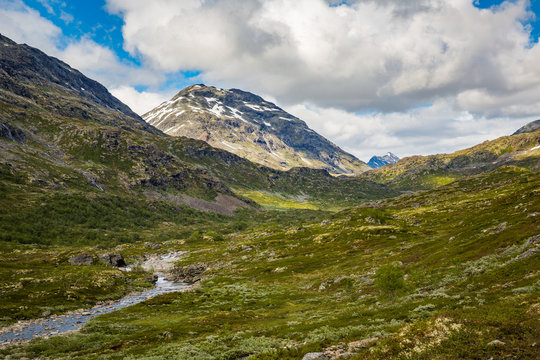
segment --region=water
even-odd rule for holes
[[[67,314],[46,319],[37,320],[31,323],[23,325],[12,331],[0,334],[0,347],[10,344],[32,339],[39,336],[39,337],[56,335],[79,329],[94,317],[121,309],[144,301],[159,295],[174,292],[184,291],[189,288],[189,284],[183,283],[176,283],[165,279],[163,273],[157,273],[158,279],[154,288],[138,294],[127,296],[113,303],[103,306],[99,306],[86,310]],[[152,265],[156,265],[162,263],[171,263],[178,258],[173,255],[169,254],[163,256],[159,259],[152,259]]]

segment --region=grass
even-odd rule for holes
[[[144,289],[152,286],[146,279],[150,274],[143,272],[125,272],[98,263],[92,266],[73,266],[68,263],[68,258],[86,249],[80,249],[76,250],[63,248],[43,249],[33,246],[29,246],[24,248],[10,249],[9,243],[0,243],[0,280],[0,295],[2,300],[0,304],[0,325],[6,325],[17,321],[63,313],[69,311],[92,306],[98,302],[117,299],[132,291]]]
[[[528,250],[527,240],[540,230],[532,214],[540,212],[537,190],[540,184],[539,174],[517,168],[504,168],[495,172],[457,181],[437,189],[366,205],[296,223],[263,225],[224,235],[224,241],[216,242],[209,238],[168,243],[168,249],[189,251],[179,264],[202,262],[211,263],[211,269],[200,287],[191,292],[168,294],[94,319],[79,333],[58,339],[34,340],[29,345],[1,350],[0,355],[84,359],[118,359],[122,358],[153,359],[177,358],[194,359],[228,359],[242,357],[253,359],[301,359],[304,354],[337,344],[375,337],[379,339],[368,348],[362,349],[356,358],[381,359],[480,357],[499,357],[509,354],[526,359],[536,357],[538,351],[534,344],[539,335],[534,316],[538,311],[540,268],[538,254],[517,259]],[[391,298],[377,288],[376,272],[387,263],[403,271],[404,287]],[[141,244],[125,245],[125,251],[135,253],[140,250]],[[506,343],[504,347],[486,345],[496,339]]]
[[[277,194],[268,193],[260,191],[250,190],[237,190],[237,194],[244,197],[254,201],[268,209],[304,209],[319,210],[320,207],[308,201],[302,201],[299,199],[297,200],[284,197]]]
[[[301,359],[305,353],[364,339],[376,339],[354,357],[370,359],[539,358],[540,262],[536,244],[530,242],[540,233],[540,175],[538,171],[538,152],[527,151],[539,143],[540,131],[497,139],[451,154],[409,158],[358,177],[334,177],[321,170],[297,168],[284,172],[266,168],[196,140],[167,137],[143,123],[42,82],[37,88],[28,83],[16,83],[22,96],[1,92],[0,113],[3,122],[19,133],[19,141],[0,140],[0,326],[89,306],[150,286],[143,271],[126,273],[98,263],[91,266],[71,266],[67,259],[78,253],[120,252],[131,264],[149,253],[187,252],[177,266],[204,262],[210,267],[200,285],[191,292],[167,294],[93,319],[79,332],[0,349],[0,358],[101,359]],[[189,195],[212,201],[218,193],[234,195],[232,190],[263,205],[237,211],[233,217],[206,213],[169,202],[149,198],[146,194]],[[160,249],[147,248],[146,242],[156,243]],[[495,339],[505,344],[489,345]]]

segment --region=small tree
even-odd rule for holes
[[[391,264],[387,264],[380,267],[377,271],[375,277],[375,285],[383,294],[388,296],[394,300],[395,296],[405,288],[404,274],[403,270],[399,267]]]

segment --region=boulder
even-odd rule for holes
[[[172,270],[167,280],[176,282],[180,282],[193,283],[201,280],[203,274],[207,269],[207,264],[203,263],[196,263],[185,266],[179,267]]]
[[[158,275],[154,274],[154,275],[148,277],[144,279],[147,282],[154,284],[156,284],[158,280]]]
[[[302,360],[329,360],[329,359],[324,353],[320,352],[311,352],[313,353],[309,353],[305,354]]]
[[[72,257],[68,260],[71,265],[93,265],[94,261],[93,256],[87,253],[83,253]]]
[[[145,245],[146,248],[156,249],[160,249],[162,247],[158,244],[150,242],[146,242]]]
[[[516,260],[521,260],[527,258],[536,254],[540,252],[540,235],[536,235],[528,239],[528,240],[525,245],[525,246],[530,248],[528,249],[516,257]]]
[[[100,254],[99,256],[100,260],[106,264],[107,265],[109,265],[117,267],[125,267],[126,265],[125,261],[122,255],[118,254],[108,253],[104,253],[106,254]]]

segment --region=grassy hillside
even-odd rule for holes
[[[501,137],[494,140],[484,142],[475,146],[449,154],[443,154],[424,156],[414,156],[405,158],[396,163],[385,166],[366,173],[361,177],[377,182],[385,184],[394,189],[406,190],[430,189],[437,186],[444,185],[463,177],[490,171],[505,165],[515,165],[537,170],[540,162],[540,128],[534,131]]]
[[[300,359],[308,351],[342,351],[333,345],[343,344],[342,349],[352,348],[351,342],[371,338],[356,349],[352,359],[405,359],[501,358],[510,355],[516,358],[531,359],[538,357],[540,274],[540,259],[538,254],[540,201],[540,178],[538,173],[515,167],[504,167],[496,171],[457,181],[433,190],[364,205],[337,213],[324,220],[308,221],[292,226],[262,227],[229,235],[219,242],[208,240],[171,244],[172,248],[189,252],[181,264],[207,262],[211,267],[200,287],[191,292],[168,294],[93,320],[80,334],[35,341],[26,346],[2,350],[0,354],[14,356],[89,359],[145,358],[150,359],[228,359],[242,357],[252,359]]]

